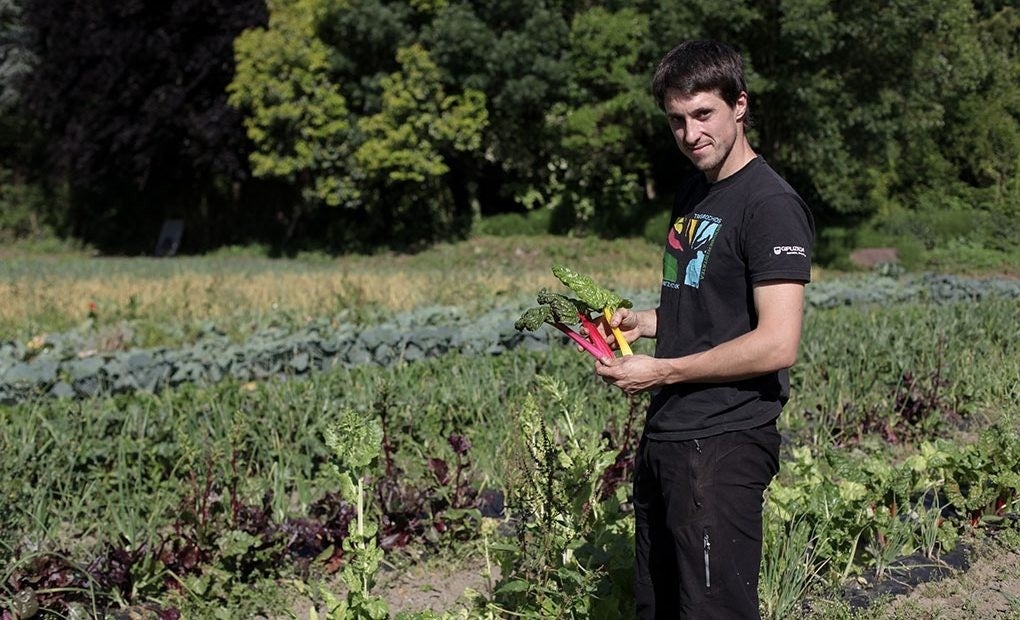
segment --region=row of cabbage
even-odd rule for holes
[[[105,351],[94,347],[94,335],[84,330],[39,336],[29,343],[13,342],[0,343],[0,405],[41,396],[84,398],[143,390],[153,392],[187,383],[212,383],[228,377],[248,381],[284,376],[300,376],[341,365],[374,364],[387,365],[455,353],[474,355],[497,355],[516,347],[536,349],[562,345],[565,337],[551,329],[520,333],[513,328],[514,321],[532,300],[523,300],[471,317],[454,307],[426,308],[400,314],[391,320],[370,326],[340,326],[325,318],[298,329],[268,328],[239,344],[210,324],[196,344],[181,348],[123,348]],[[948,303],[975,300],[992,296],[1020,299],[1020,281],[1015,279],[925,275],[896,277],[865,274],[819,282],[807,287],[808,311],[841,306],[914,302]],[[647,307],[655,303],[655,293],[646,291],[628,294],[637,307]]]

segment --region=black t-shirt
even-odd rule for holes
[[[759,156],[732,175],[710,185],[701,173],[696,175],[680,189],[675,202],[663,258],[663,278],[657,318],[656,358],[675,358],[703,351],[751,331],[757,323],[752,284],[772,280],[810,281],[810,258],[814,235],[813,217],[801,197]],[[649,437],[668,441],[701,438],[732,430],[752,429],[776,418],[789,397],[789,373],[785,370],[732,383],[684,383],[665,386],[652,396],[644,430]]]

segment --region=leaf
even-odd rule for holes
[[[593,310],[602,313],[605,308],[614,311],[619,307],[632,308],[632,302],[599,285],[591,278],[562,265],[554,265],[552,269],[553,273],[560,281],[574,292],[581,301]]]
[[[324,433],[327,446],[332,450],[335,463],[342,470],[349,470],[359,478],[381,453],[382,429],[377,421],[360,414],[352,409],[346,409],[341,414],[338,421],[327,427]]]
[[[238,530],[231,530],[225,535],[219,538],[217,543],[223,555],[229,557],[240,557],[246,555],[251,548],[256,546],[260,543],[260,539],[246,532]]]
[[[333,555],[335,551],[335,545],[331,544],[324,549],[317,555],[315,559],[315,563],[323,563],[329,560]]]
[[[505,583],[496,589],[495,592],[500,594],[524,592],[528,591],[530,586],[528,582],[520,579],[514,579]]]
[[[540,306],[527,309],[515,323],[514,328],[519,331],[527,330],[530,331],[535,331],[545,323],[552,319],[552,310],[547,306]]]
[[[587,312],[587,306],[581,302],[559,294],[553,293],[544,288],[540,290],[537,296],[538,303],[548,306],[552,310],[552,315],[555,321],[569,325],[577,325],[580,321],[579,312]]]

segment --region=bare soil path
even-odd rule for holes
[[[885,606],[880,614],[875,616],[876,620],[1020,620],[1020,549],[1007,549],[993,543],[977,547],[968,569],[949,578],[919,585],[908,594],[898,596]]]

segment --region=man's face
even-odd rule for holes
[[[732,108],[714,92],[702,92],[685,96],[675,89],[668,89],[664,101],[667,118],[675,140],[679,148],[710,181],[716,181],[733,173],[746,162],[742,160],[738,162],[732,158],[734,145],[743,138],[742,120],[746,112],[746,94],[742,93]]]

